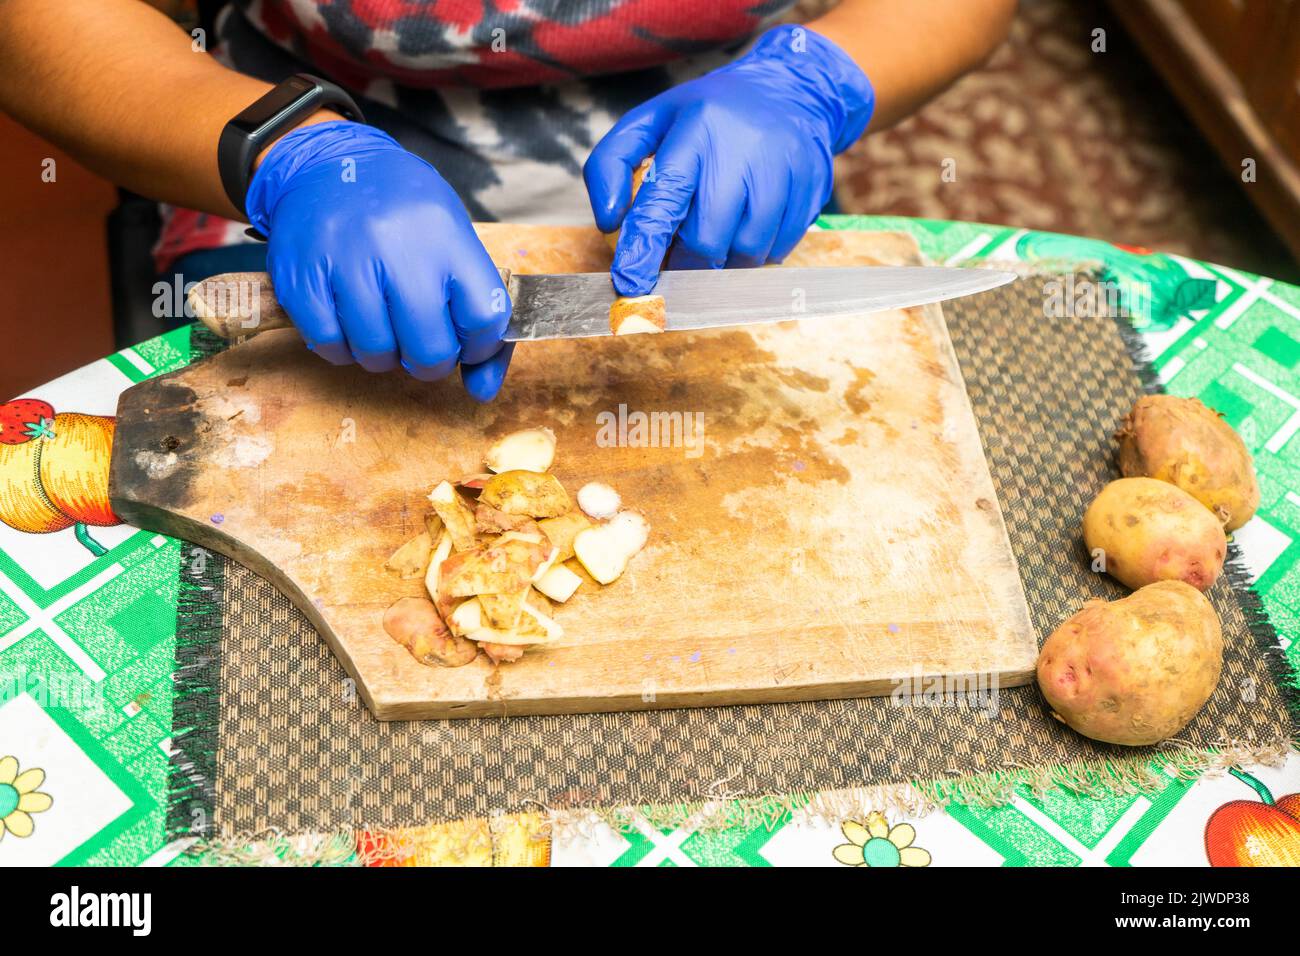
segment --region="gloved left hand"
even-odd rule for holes
[[[622,227],[612,270],[613,283],[620,295],[643,295],[653,290],[665,252],[676,235],[670,267],[751,266],[781,260],[792,250],[832,194],[832,156],[850,146],[865,130],[874,108],[874,92],[865,74],[837,45],[805,27],[780,26],[765,33],[750,53],[725,67],[674,88],[629,111],[595,147],[583,170],[597,226],[606,233]],[[631,171],[653,153],[653,169],[631,202]]]

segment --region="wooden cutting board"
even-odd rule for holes
[[[269,579],[292,599],[331,645],[379,720],[580,712],[848,697],[936,689],[933,678],[977,676],[1006,686],[1027,683],[1036,663],[1035,637],[974,421],[939,306],[865,316],[664,335],[527,343],[518,347],[502,396],[487,406],[469,400],[456,379],[434,384],[328,365],[305,351],[293,332],[269,331],[195,365],[133,387],[121,396],[111,472],[111,504],[123,519],[224,553]],[[566,637],[513,663],[494,668],[482,657],[460,669],[421,665],[383,632],[381,615],[399,597],[424,593],[420,580],[400,581],[382,567],[392,551],[420,530],[434,483],[482,470],[482,457],[493,439],[521,427],[552,427],[559,439],[554,471],[572,493],[589,480],[608,482],[653,525],[650,540],[622,578],[603,590],[590,581],[557,613]],[[610,253],[600,235],[582,227],[480,226],[493,260],[519,273],[606,270]],[[788,265],[917,264],[914,240],[891,233],[810,232]],[[678,414],[703,427],[648,448],[632,428],[612,447],[600,426],[639,414]]]

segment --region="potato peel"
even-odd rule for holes
[[[481,501],[509,515],[523,515],[535,518],[548,518],[561,515],[571,510],[572,504],[567,493],[554,475],[517,470],[499,473],[485,483],[480,496]]]
[[[474,549],[478,544],[476,537],[474,512],[460,496],[449,482],[443,480],[433,490],[428,497],[435,511],[452,537],[453,549],[459,552]]]
[[[416,578],[422,576],[427,568],[434,544],[429,532],[425,530],[405,542],[393,553],[385,564],[385,568],[403,580]]]
[[[554,618],[554,605],[570,600],[589,576],[604,585],[622,575],[629,559],[645,546],[650,526],[638,512],[620,509],[620,497],[610,486],[594,481],[581,488],[578,509],[554,474],[547,472],[555,456],[555,435],[550,429],[536,428],[510,433],[493,444],[485,463],[495,474],[467,475],[456,482],[440,481],[428,495],[434,510],[425,516],[425,530],[394,552],[386,567],[405,578],[423,576],[429,599],[410,598],[399,608],[395,602],[384,622],[389,634],[425,664],[464,665],[480,648],[493,664],[518,660],[526,648],[559,640],[565,631]],[[610,519],[595,525],[586,512]]]

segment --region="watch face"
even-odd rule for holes
[[[294,107],[302,108],[305,99],[320,90],[315,84],[297,75],[286,80],[230,121],[255,141],[277,129]]]

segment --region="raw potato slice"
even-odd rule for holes
[[[532,584],[537,590],[547,597],[560,603],[568,601],[582,583],[581,577],[563,565],[554,565]]]
[[[555,433],[549,428],[542,427],[517,431],[503,437],[493,444],[486,457],[486,465],[491,472],[496,473],[518,470],[545,474],[554,460],[556,441]]]
[[[474,513],[449,482],[443,481],[430,492],[429,498],[436,512],[451,536],[454,550],[460,552],[470,550],[478,546],[475,531]]]
[[[474,644],[464,638],[453,635],[439,616],[432,602],[424,598],[405,596],[389,607],[383,616],[383,625],[386,632],[422,663],[449,666],[463,666],[473,660],[477,652]]]
[[[648,539],[649,531],[649,524],[641,514],[635,511],[625,510],[616,515],[606,526],[617,536],[630,558],[640,551],[645,545]]]
[[[562,562],[573,557],[573,541],[577,534],[593,526],[591,521],[581,511],[574,511],[556,517],[542,520],[538,524],[544,534],[559,552],[554,562]]]
[[[663,296],[652,294],[638,297],[619,297],[612,303],[609,311],[611,330],[614,335],[622,335],[642,333],[658,333],[664,331],[666,324],[666,310]]]
[[[425,573],[433,548],[433,539],[426,529],[403,544],[393,553],[385,564],[385,568],[404,580],[419,577]]]
[[[618,493],[609,485],[599,482],[589,482],[577,491],[577,502],[582,511],[595,519],[608,519],[617,513],[621,505],[621,499]]]
[[[622,575],[631,557],[641,550],[647,540],[649,527],[644,518],[635,512],[623,511],[608,523],[582,532],[574,540],[573,545],[576,556],[582,565],[597,582],[603,585],[609,584]]]
[[[516,470],[497,474],[485,484],[479,500],[510,515],[525,515],[537,518],[548,518],[567,513],[572,507],[569,497],[555,475]]]

